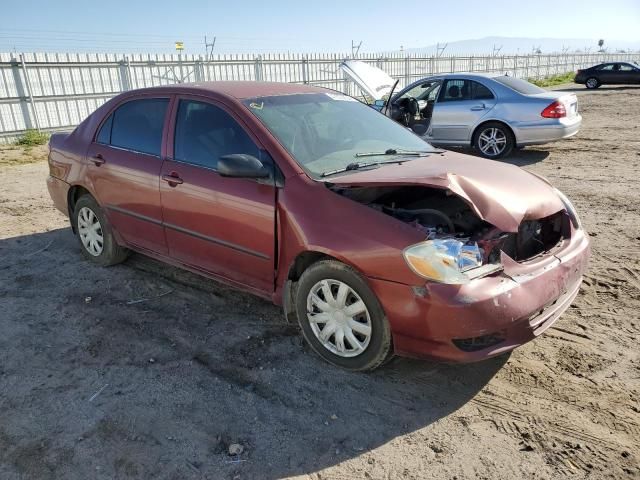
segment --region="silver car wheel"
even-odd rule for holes
[[[598,84],[598,81],[594,78],[589,78],[586,83],[586,86],[589,88],[596,88]]]
[[[77,224],[79,236],[83,246],[92,256],[98,256],[103,252],[104,241],[102,227],[97,216],[95,214],[89,207],[82,207],[78,213]]]
[[[311,289],[307,297],[307,317],[313,333],[325,348],[336,355],[343,357],[354,357],[363,353],[369,344],[372,332],[372,324],[368,309],[361,297],[347,284],[338,280],[326,279],[318,282]]]
[[[489,156],[498,156],[503,152],[507,144],[507,139],[505,134],[502,130],[492,127],[484,130],[479,134],[478,143],[479,147],[482,153]]]

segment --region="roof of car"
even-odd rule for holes
[[[459,73],[455,73],[443,74],[435,75],[428,78],[461,78],[465,79],[484,78],[494,78],[503,76],[507,75],[507,72],[492,72],[488,73],[472,72],[461,72]]]
[[[139,90],[137,92],[153,93],[191,93],[193,94],[214,93],[238,99],[243,99],[257,97],[295,94],[327,92],[325,89],[304,84],[269,82],[240,81],[211,81],[205,82],[184,83],[173,85],[147,88]]]

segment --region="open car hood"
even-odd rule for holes
[[[401,164],[390,164],[367,170],[358,171],[329,179],[330,183],[345,187],[372,186],[415,185],[447,189],[465,200],[479,217],[505,232],[517,232],[521,221],[529,219],[540,219],[561,211],[564,207],[554,188],[543,180],[518,167],[508,164],[451,152],[410,160]]]
[[[378,68],[361,61],[353,60],[346,60],[340,64],[340,67],[348,77],[356,83],[364,92],[375,100],[381,100],[386,95],[390,93],[396,81],[385,72]]]

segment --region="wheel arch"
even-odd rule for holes
[[[75,209],[75,206],[80,197],[86,194],[91,195],[95,200],[95,197],[92,192],[82,185],[77,184],[70,187],[67,193],[67,203],[68,213],[73,233],[77,233],[77,230],[73,213]]]
[[[472,147],[476,146],[475,145],[476,136],[481,128],[488,123],[498,123],[506,127],[509,131],[513,137],[515,143],[517,146],[518,140],[516,134],[513,128],[507,123],[503,120],[497,119],[483,119],[482,122],[477,125],[473,130],[470,141]]]
[[[288,266],[287,275],[282,288],[282,305],[286,321],[291,324],[297,324],[297,320],[295,316],[295,301],[296,287],[297,283],[304,271],[308,269],[311,265],[323,260],[334,260],[342,263],[350,267],[366,280],[366,277],[359,268],[342,256],[320,248],[312,248],[298,253]]]

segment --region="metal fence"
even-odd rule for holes
[[[28,128],[49,131],[70,129],[112,96],[130,89],[192,81],[247,80],[305,83],[331,88],[350,94],[358,94],[357,88],[343,74],[339,67],[340,62],[350,57],[342,54],[317,54],[219,55],[208,58],[201,56],[171,54],[167,55],[63,54],[22,54],[0,53],[0,143],[11,142]],[[436,74],[459,72],[507,72],[520,78],[542,78],[572,71],[606,61],[638,61],[640,54],[581,54],[474,56],[436,56],[428,57],[398,53],[389,55],[361,54],[358,59],[374,64],[398,79],[401,87],[414,80]]]

